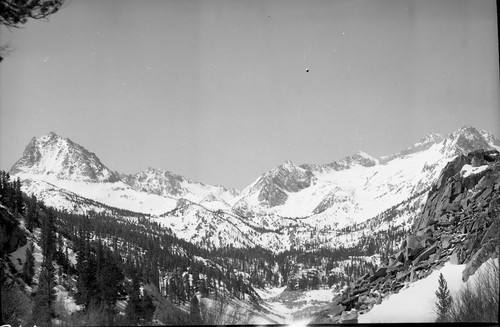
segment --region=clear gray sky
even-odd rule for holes
[[[1,44],[9,43],[14,50],[0,65],[0,169],[8,170],[21,155],[30,138],[53,131],[82,145],[94,153],[111,169],[126,173],[135,173],[150,166],[171,171],[201,182],[242,189],[262,173],[289,159],[296,163],[327,163],[362,150],[377,157],[402,150],[430,132],[446,134],[466,124],[500,135],[498,45],[495,1],[477,0],[394,0],[296,1],[292,0],[182,1],[73,0],[46,21],[31,21],[21,29],[1,30]]]

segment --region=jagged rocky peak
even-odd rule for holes
[[[289,196],[285,192],[297,192],[310,186],[313,181],[313,173],[309,170],[299,167],[289,160],[275,168],[270,170],[262,175],[251,185],[245,189],[242,193],[248,195],[257,193],[260,204],[265,206],[272,207],[284,204]]]
[[[480,130],[479,132],[487,142],[491,145],[498,148],[496,149],[499,150],[500,150],[500,140],[496,139],[496,137],[492,134],[484,130]]]
[[[436,133],[430,133],[428,134],[403,152],[411,153],[425,150],[429,148],[433,145],[443,141],[445,137],[441,135]]]
[[[349,169],[355,166],[371,167],[376,165],[380,162],[377,159],[366,153],[362,151],[359,151],[354,154],[346,157],[338,161],[324,165],[327,167],[338,171],[341,170]]]
[[[262,180],[268,183],[271,182],[281,189],[285,191],[292,192],[296,192],[300,190],[309,186],[313,177],[313,173],[296,165],[291,161],[289,160],[276,168],[271,170],[262,176]]]
[[[176,196],[183,195],[187,192],[181,185],[181,183],[187,180],[181,176],[168,171],[149,167],[148,169],[129,176],[126,179],[126,183],[136,190],[164,196],[165,195],[172,195]]]
[[[482,133],[473,127],[468,125],[466,125],[452,133],[448,135],[444,141],[443,148],[443,153],[450,156],[469,153],[470,152],[479,149],[490,150],[495,148],[493,146],[486,137],[488,136],[487,133]],[[495,138],[491,135],[490,139],[492,140]]]
[[[10,170],[11,175],[29,175],[27,176],[40,175],[51,176],[61,179],[91,182],[115,182],[120,179],[118,175],[104,166],[96,155],[67,138],[63,138],[54,133],[53,131],[43,136],[37,138],[33,138],[27,146],[23,154],[22,158],[17,161]]]

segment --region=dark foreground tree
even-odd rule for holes
[[[202,323],[201,317],[199,303],[198,297],[195,295],[194,295],[191,300],[190,305],[190,317],[193,323],[198,325]]]
[[[31,285],[33,279],[35,267],[35,263],[33,253],[32,246],[33,245],[29,243],[26,249],[26,261],[24,265],[23,266],[23,280],[29,285]]]
[[[0,24],[10,28],[10,27],[19,28],[21,24],[25,24],[30,19],[43,19],[56,12],[62,7],[64,0],[0,0]],[[3,59],[3,57],[7,55],[12,50],[9,44],[2,44],[0,47],[0,63]]]
[[[30,324],[34,325],[49,326],[51,325],[51,320],[54,314],[53,305],[56,298],[54,274],[55,269],[52,264],[52,257],[50,256],[45,258],[42,267],[37,292],[34,298],[34,308]]]
[[[436,311],[438,315],[436,322],[444,322],[448,321],[449,312],[451,308],[452,300],[449,289],[448,288],[447,283],[442,273],[441,273],[439,277],[439,288],[435,293],[437,297],[436,307]]]
[[[0,0],[0,24],[4,25],[8,27],[13,27],[17,28],[26,23],[30,19],[42,19],[58,11],[64,3],[64,0]]]
[[[454,298],[451,308],[448,322],[457,323],[489,323],[498,324],[499,320],[500,306],[500,268],[498,258],[483,264],[484,268],[476,272],[477,276],[467,282],[465,286],[457,294]]]

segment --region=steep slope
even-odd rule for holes
[[[498,258],[500,251],[500,152],[493,150],[477,150],[466,155],[461,154],[446,165],[433,185],[425,204],[423,212],[415,219],[413,227],[399,251],[379,269],[360,278],[343,293],[334,298],[332,306],[338,308],[336,315],[320,322],[327,323],[341,320],[349,313],[354,318],[369,311],[375,304],[384,301],[393,294],[411,287],[411,283],[427,277],[447,264],[462,265],[462,281],[467,281],[489,258]]]
[[[290,161],[288,161],[283,164],[265,173],[243,191],[240,198],[233,208],[240,212],[244,212],[248,202],[253,202],[260,206],[272,208],[286,203],[288,198],[288,193],[292,192],[297,192],[310,186],[313,181],[311,171],[299,167]]]

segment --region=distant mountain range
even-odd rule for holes
[[[375,158],[364,152],[359,152],[335,162],[324,164],[307,164],[297,165],[289,161],[261,175],[241,192],[214,185],[206,185],[168,171],[151,168],[132,175],[112,171],[105,166],[94,153],[75,143],[52,132],[31,140],[21,157],[9,171],[12,176],[23,180],[23,191],[34,194],[47,204],[61,209],[87,212],[91,210],[113,212],[112,207],[146,215],[171,228],[179,237],[206,247],[234,246],[247,247],[258,245],[277,251],[300,246],[318,231],[333,233],[343,227],[364,222],[390,208],[414,198],[413,205],[424,203],[427,192],[447,163],[458,155],[480,149],[489,150],[500,150],[500,142],[491,134],[467,125],[448,135],[429,134],[408,148],[392,155]],[[320,246],[337,246],[339,241],[332,236],[322,238]],[[413,212],[402,218],[401,223],[411,221],[419,212]]]

